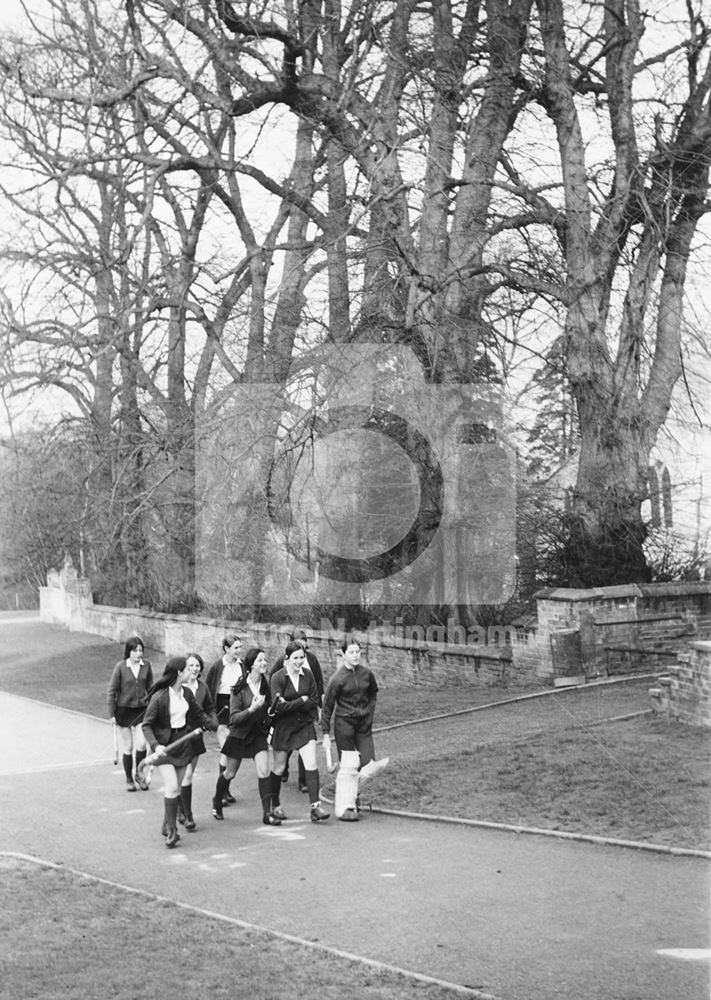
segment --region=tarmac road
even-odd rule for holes
[[[126,795],[121,769],[112,765],[111,727],[106,722],[0,692],[0,851],[27,854],[231,917],[410,970],[486,991],[503,1000],[709,1000],[709,863],[705,858],[683,857],[370,814],[360,824],[308,823],[306,801],[289,782],[283,801],[290,820],[278,829],[261,826],[254,770],[246,763],[233,785],[239,802],[225,811],[225,823],[215,823],[209,812],[217,761],[212,753],[201,759],[195,786],[196,834],[183,833],[178,849],[167,851],[159,834],[162,808],[158,777],[149,791]],[[4,620],[0,629],[28,628],[27,643],[43,641],[35,629]]]

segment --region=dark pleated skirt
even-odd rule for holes
[[[227,757],[238,760],[252,758],[259,752],[267,750],[268,748],[267,736],[259,732],[256,736],[249,740],[245,740],[229,735],[225,741],[221,749],[221,753]]]
[[[115,716],[118,727],[127,728],[133,726],[140,722],[145,711],[146,705],[135,707],[117,707]]]
[[[167,752],[158,764],[171,764],[175,767],[185,767],[190,763],[195,755],[205,751],[204,743],[201,738],[188,741],[173,751],[166,747]],[[190,726],[186,726],[179,730],[171,730],[170,738],[169,742],[171,743],[192,731]],[[199,743],[202,743],[202,750],[199,749]]]
[[[309,722],[295,730],[285,727],[280,727],[277,722],[274,727],[271,743],[272,749],[283,751],[295,751],[306,745],[309,741],[317,739],[315,727],[313,723]]]

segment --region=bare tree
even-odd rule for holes
[[[123,208],[112,223],[119,234],[111,256],[121,328],[99,334],[123,367],[127,391],[165,457],[165,491],[156,502],[175,531],[178,589],[187,596],[194,586],[195,442],[198,427],[217,437],[212,415],[237,386],[268,384],[286,389],[299,372],[306,376],[321,344],[392,343],[413,348],[427,387],[492,384],[504,379],[507,350],[544,350],[559,337],[558,311],[566,313],[561,358],[575,397],[581,434],[581,459],[567,554],[570,582],[597,583],[644,577],[643,475],[678,375],[684,281],[708,190],[709,80],[707,27],[690,2],[688,24],[669,23],[664,38],[633,0],[616,0],[605,6],[524,0],[443,0],[429,4],[392,0],[235,3],[224,0],[130,0],[111,28],[125,60],[91,57],[77,76],[30,74],[6,56],[5,77],[25,97],[66,116],[71,106],[114,137],[106,149],[78,156],[71,175],[89,177]],[[480,566],[512,556],[513,515],[506,531],[505,470],[493,463],[481,476],[463,461],[457,496],[466,510],[503,511],[485,552],[480,538],[489,526],[459,532],[442,565],[453,564],[461,612],[487,598]],[[222,493],[230,490],[236,456],[252,471],[232,519],[242,537],[227,540],[258,593],[275,565],[261,535],[246,528],[267,511],[264,476],[283,426],[267,411],[252,448],[223,455]],[[100,23],[90,0],[50,0],[58,11],[82,9],[86,23]],[[424,606],[446,603],[444,581],[434,572]],[[435,494],[423,504],[421,531],[437,518]],[[665,73],[669,89],[650,89],[656,73]],[[62,45],[78,45],[69,19]]]
[[[674,22],[660,4],[652,16],[642,13],[636,0],[619,0],[605,6],[537,2],[534,17],[529,4],[490,2],[483,4],[354,4],[342,24],[338,76],[315,73],[310,63],[299,68],[304,49],[303,25],[296,19],[256,19],[229,2],[216,5],[227,28],[237,36],[284,45],[283,71],[267,85],[236,74],[235,114],[281,102],[325,130],[365,180],[369,213],[361,249],[364,278],[355,335],[367,338],[384,330],[417,346],[430,375],[450,381],[471,379],[477,354],[488,337],[506,336],[505,316],[496,316],[497,290],[505,287],[559,301],[565,308],[565,362],[577,405],[581,437],[580,465],[572,512],[567,560],[569,583],[598,584],[646,578],[642,511],[649,454],[668,411],[673,389],[679,378],[685,279],[700,220],[707,209],[710,147],[708,29],[699,10],[688,4],[687,24]],[[533,129],[555,138],[558,156],[531,147]],[[413,183],[414,164],[424,161],[424,184]],[[413,211],[412,195],[419,188],[423,194]]]
[[[680,377],[685,278],[701,218],[708,209],[711,150],[711,69],[708,27],[689,4],[687,32],[671,45],[662,21],[648,25],[636,0],[615,0],[605,5],[599,26],[585,22],[579,32],[566,25],[566,7],[560,0],[538,2],[545,71],[539,98],[555,126],[563,180],[565,282],[560,295],[567,308],[565,328],[567,369],[577,404],[581,438],[580,464],[574,498],[568,551],[570,583],[600,585],[648,578],[643,548],[645,529],[640,508],[646,496],[646,476],[651,449],[669,410],[673,389]],[[604,129],[615,156],[594,172],[590,164],[590,127]],[[656,89],[652,68],[677,74],[676,87]],[[653,35],[648,46],[643,45],[646,27]]]

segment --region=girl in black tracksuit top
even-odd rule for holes
[[[333,717],[335,739],[339,754],[346,750],[357,750],[360,755],[360,766],[364,765],[373,760],[375,756],[372,732],[373,718],[377,699],[378,687],[374,674],[370,669],[360,663],[361,650],[358,641],[348,638],[342,645],[343,663],[336,671],[327,685],[323,703],[320,723],[324,736],[328,735]]]

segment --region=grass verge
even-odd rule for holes
[[[711,850],[711,788],[709,765],[711,742],[708,730],[664,722],[648,715],[626,721],[531,735],[509,742],[499,741],[459,753],[429,757],[425,763],[405,760],[384,773],[373,787],[373,805],[401,810],[610,837],[677,847]]]
[[[460,992],[287,941],[257,929],[245,929],[164,901],[142,896],[68,872],[0,855],[0,929],[5,957],[0,997],[15,1000],[81,1000],[109,996],[114,1000],[133,1000],[137,997],[208,996],[213,1000],[232,1000],[236,996],[259,1000],[291,1000],[295,997],[317,995],[320,1000],[342,1000],[343,996],[369,1000],[453,1000]]]

